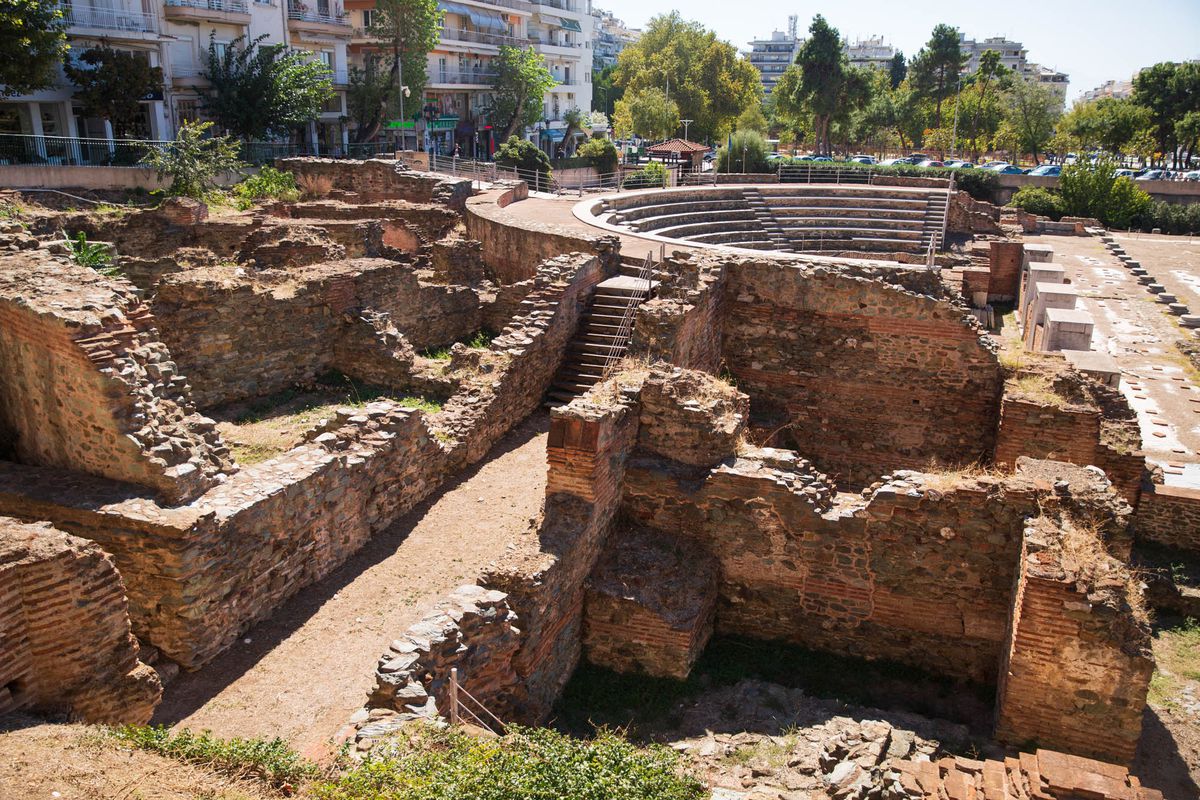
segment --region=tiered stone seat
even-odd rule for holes
[[[638,232],[698,243],[799,252],[830,251],[922,252],[941,230],[945,195],[922,189],[865,185],[792,184],[754,187],[708,187],[648,193],[608,198],[604,206],[610,222]]]

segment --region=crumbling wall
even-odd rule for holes
[[[976,323],[962,309],[938,297],[917,293],[838,269],[749,262],[730,265],[726,286],[728,311],[722,354],[739,387],[750,396],[754,427],[800,449],[840,483],[863,486],[890,469],[973,463],[987,458],[993,451],[1003,377],[992,346]]]
[[[203,407],[269,394],[311,380],[334,368],[352,375],[354,364],[339,363],[339,342],[346,336],[356,337],[361,317],[382,315],[416,349],[448,344],[482,327],[481,299],[472,288],[431,283],[421,261],[400,264],[382,259],[361,259],[318,264],[302,268],[246,274],[229,265],[172,274],[160,282],[153,306],[161,332],[191,383],[194,398]]]
[[[195,412],[187,382],[157,334],[155,317],[127,283],[44,255],[28,254],[0,259],[0,430],[7,431],[12,457],[19,462],[75,470],[152,488],[167,503],[184,502],[214,485],[231,464],[213,423]]]
[[[1187,551],[1200,552],[1200,491],[1195,489],[1157,484],[1152,484],[1142,493],[1138,503],[1135,523],[1137,539],[1153,542]]]
[[[66,534],[44,523],[26,524],[0,516],[0,714],[19,709],[68,714],[88,722],[146,724],[163,692],[155,670],[138,660],[139,645],[132,635],[122,580],[110,558],[96,544]]]
[[[359,200],[370,203],[385,200],[404,200],[417,203],[438,203],[460,211],[472,193],[471,180],[412,170],[400,162],[388,159],[346,160],[308,157],[278,159],[278,167],[294,174],[300,185],[309,180],[327,182],[332,190],[355,194]]]
[[[725,309],[725,268],[710,261],[689,259],[676,254],[668,264],[663,266],[667,273],[656,295],[639,306],[630,344],[630,351],[633,355],[664,359],[680,367],[714,373],[719,370],[722,362],[721,347]]]
[[[1124,764],[1131,763],[1141,734],[1142,714],[1154,665],[1151,654],[1149,625],[1141,608],[1141,593],[1124,565],[1107,554],[1100,539],[1086,524],[1069,518],[1039,517],[1030,521],[1024,537],[997,704],[997,739],[1016,746],[1031,741],[1056,749]]]

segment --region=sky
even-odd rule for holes
[[[773,0],[694,0],[683,6],[664,0],[592,0],[594,7],[609,10],[633,27],[643,27],[651,17],[677,9],[685,18],[697,20],[744,52],[753,38],[768,38],[772,30],[786,30],[788,15],[797,14],[802,35],[816,13],[821,13],[850,41],[878,34],[910,57],[927,41],[933,26],[944,21],[977,40],[1001,35],[1025,44],[1030,60],[1069,74],[1069,101],[1111,79],[1128,80],[1139,68],[1163,61],[1181,61],[1200,58],[1200,0],[959,0],[955,2],[926,0],[842,0],[838,3],[780,2]]]

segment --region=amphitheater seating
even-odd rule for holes
[[[947,190],[866,185],[795,184],[779,185],[689,188],[606,198],[600,210],[606,222],[637,232],[697,243],[792,252],[853,251],[886,252],[925,252],[934,240],[940,241],[948,201]]]

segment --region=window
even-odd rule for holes
[[[197,99],[178,99],[176,102],[176,112],[177,122],[181,123],[185,121],[192,122],[199,120],[199,105]]]
[[[362,10],[362,26],[365,28],[370,28],[374,23],[375,11],[373,9]]]

